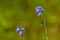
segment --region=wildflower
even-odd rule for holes
[[[37,13],[39,13],[42,7],[41,6],[37,6],[35,9]]]
[[[41,13],[37,13],[38,17],[39,16],[43,15]]]
[[[19,35],[22,36],[23,34],[22,30],[21,32],[20,30]]]
[[[40,6],[37,6],[35,9],[38,16],[41,16],[43,11],[45,10]]]
[[[16,31],[17,33],[20,29],[21,31],[21,27],[19,26],[18,25]]]
[[[26,28],[21,28],[22,31],[26,30],[24,29]]]
[[[23,34],[23,30],[24,32],[25,28],[20,26],[17,26],[16,32],[18,32],[21,37]]]

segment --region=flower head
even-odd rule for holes
[[[35,9],[38,16],[41,16],[43,11],[45,10],[40,6],[37,6]]]
[[[38,16],[41,16],[43,14],[41,13],[37,13]]]
[[[40,6],[38,6],[35,8],[36,12],[40,12],[40,11],[42,7]]]
[[[17,32],[18,32],[21,37],[23,34],[23,30],[24,32],[25,28],[20,26],[17,26],[16,31]]]
[[[21,27],[19,26],[17,26],[16,31],[17,33],[20,29],[21,31]]]
[[[19,35],[22,36],[23,34],[22,30],[21,32],[20,30]]]
[[[26,28],[21,28],[22,31],[26,30],[24,29]]]

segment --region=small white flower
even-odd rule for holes
[[[43,11],[45,9],[42,8],[41,10]]]
[[[26,28],[21,28],[22,31],[26,30],[24,29]]]

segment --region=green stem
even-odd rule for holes
[[[44,20],[45,32],[45,36],[46,40],[48,40],[48,37],[47,28],[44,16],[42,14],[43,22]]]
[[[24,36],[21,36],[21,40],[25,40]]]
[[[48,40],[47,28],[46,25],[45,20],[44,18],[44,23],[45,29],[45,33],[46,37],[45,35],[46,39],[47,40]]]

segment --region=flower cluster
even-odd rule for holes
[[[22,36],[23,35],[23,31],[26,29],[20,26],[17,26],[16,31],[17,32],[19,32],[19,35]]]
[[[38,16],[41,16],[43,11],[45,10],[40,6],[37,6],[35,9]]]

